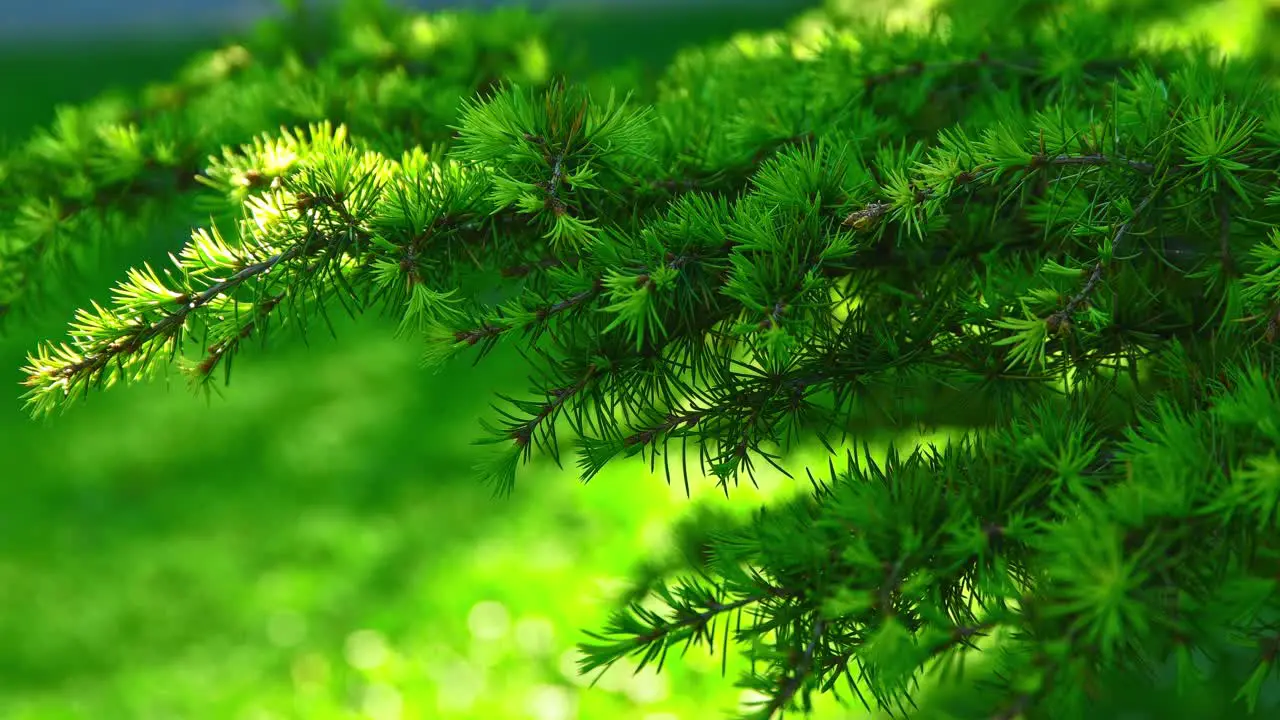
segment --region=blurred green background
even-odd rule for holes
[[[742,664],[731,649],[728,678],[721,678],[720,659],[697,649],[657,673],[618,666],[592,687],[576,673],[574,646],[582,629],[598,629],[636,566],[668,547],[670,525],[695,505],[639,462],[617,463],[586,487],[544,460],[522,472],[514,497],[499,502],[474,481],[469,468],[483,450],[471,446],[494,391],[520,393],[526,378],[515,354],[498,351],[477,368],[463,361],[435,375],[418,369],[419,344],[392,338],[393,321],[336,322],[337,341],[319,328],[309,342],[245,352],[231,387],[206,405],[179,382],[114,389],[46,425],[30,422],[17,399],[24,356],[42,339],[61,337],[73,310],[105,291],[140,256],[172,249],[186,237],[193,218],[175,215],[157,236],[105,255],[97,271],[52,306],[46,319],[20,327],[0,340],[0,477],[0,720],[237,720],[369,718],[685,720],[720,717],[743,699],[731,684]],[[105,89],[167,79],[193,51],[218,46],[217,37],[165,42],[0,48],[0,141],[15,142],[51,119],[55,104],[84,101]],[[600,65],[631,59],[659,64],[685,43],[725,38],[733,31],[781,26],[800,2],[728,13],[718,8],[665,14],[640,10],[582,13],[571,27]],[[808,487],[766,475],[759,491],[744,486],[727,501],[704,482],[694,500],[746,512],[762,501]],[[1167,700],[1154,717],[1215,717],[1213,704]],[[958,710],[964,693],[930,691],[920,719]],[[824,702],[820,719],[871,717]],[[826,462],[816,447],[793,458],[793,467]]]

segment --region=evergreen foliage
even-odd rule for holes
[[[1280,319],[1280,109],[1268,58],[1221,58],[1205,47],[1145,43],[1142,17],[1095,2],[985,0],[942,8],[926,28],[894,29],[836,10],[788,30],[683,52],[653,85],[626,74],[586,71],[539,41],[540,21],[524,14],[403,16],[367,3],[355,4],[323,51],[287,25],[197,63],[183,79],[133,103],[116,99],[71,112],[0,164],[13,193],[0,197],[6,305],[34,303],[45,263],[132,233],[151,206],[196,193],[210,219],[164,269],[135,268],[106,302],[78,312],[67,341],[41,345],[25,367],[31,412],[45,416],[116,382],[148,379],[176,361],[195,388],[227,380],[240,347],[335,310],[392,312],[426,341],[428,363],[482,356],[498,343],[516,343],[540,379],[525,398],[502,398],[500,422],[484,426],[491,453],[477,473],[503,495],[535,452],[559,460],[570,433],[584,482],[620,458],[640,455],[686,486],[707,475],[728,491],[804,439],[819,439],[833,454],[828,467],[807,472],[811,495],[759,511],[750,523],[709,522],[700,555],[674,580],[664,568],[583,647],[585,673],[631,655],[659,664],[678,645],[742,646],[754,668],[740,683],[767,698],[742,717],[771,718],[826,691],[904,715],[924,671],[960,665],[984,636],[995,636],[1002,702],[993,717],[1083,717],[1111,675],[1176,665],[1178,683],[1193,683],[1234,643],[1252,647],[1256,661],[1238,696],[1251,713],[1280,653],[1280,394],[1273,380]],[[873,430],[958,430],[947,444],[895,448],[876,460],[865,440]]]

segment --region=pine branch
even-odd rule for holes
[[[666,583],[666,568],[649,572],[660,613],[633,596],[584,650],[584,673],[633,654],[660,665],[675,642],[738,644],[759,665],[739,683],[766,696],[751,718],[771,719],[847,682],[864,705],[897,712],[911,705],[924,672],[979,648],[971,640],[995,629],[996,717],[1083,717],[1109,677],[1174,659],[1189,682],[1190,658],[1232,636],[1259,648],[1238,700],[1252,712],[1279,648],[1273,622],[1280,400],[1273,381],[1280,324],[1280,134],[1274,92],[1246,58],[1220,62],[1201,50],[1136,51],[1136,30],[1116,13],[1068,0],[1013,13],[1003,0],[982,0],[941,33],[830,23],[822,40],[784,32],[681,53],[656,83],[610,95],[611,80],[526,72],[518,22],[485,36],[420,48],[398,14],[378,14],[358,31],[388,39],[385,57],[372,57],[363,43],[311,58],[309,70],[252,50],[253,63],[148,105],[70,116],[55,133],[0,163],[0,174],[33,190],[12,206],[29,208],[3,229],[5,258],[26,258],[96,214],[128,218],[135,201],[187,193],[162,176],[157,190],[134,186],[156,169],[187,166],[195,150],[221,148],[200,173],[210,230],[198,230],[163,280],[146,265],[117,286],[113,304],[78,313],[69,344],[41,346],[27,366],[28,406],[43,414],[116,379],[139,381],[173,362],[188,335],[203,334],[200,356],[185,368],[200,385],[250,337],[266,339],[269,323],[302,323],[335,298],[353,315],[378,305],[427,338],[429,361],[510,342],[537,373],[530,399],[505,398],[478,473],[504,494],[536,450],[560,462],[562,427],[576,439],[584,479],[627,456],[680,461],[689,490],[689,455],[725,489],[761,460],[789,476],[788,450],[803,442],[864,445],[808,495],[703,541],[697,577]],[[945,447],[925,443],[873,460],[871,432],[955,430]],[[254,93],[278,91],[303,129],[256,135],[277,122]],[[184,122],[225,100],[228,113],[204,129]],[[1003,18],[1018,37],[1002,38],[974,17]],[[69,167],[71,190],[44,191]],[[216,229],[239,214],[236,234],[224,240]],[[440,74],[401,86],[410,68]],[[466,33],[479,34],[483,16],[465,16]],[[0,296],[17,299],[18,272]]]

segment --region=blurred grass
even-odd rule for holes
[[[699,701],[733,698],[726,685],[702,679],[718,667],[631,679],[623,671],[610,689],[578,692],[570,650],[579,628],[600,624],[610,594],[683,503],[656,479],[631,467],[606,474],[587,489],[544,464],[525,473],[512,500],[496,501],[469,480],[475,418],[493,386],[514,388],[521,374],[508,355],[484,369],[458,368],[425,377],[415,366],[416,345],[390,339],[390,328],[343,323],[339,341],[314,341],[311,349],[287,348],[246,358],[227,398],[204,411],[184,394],[149,385],[104,395],[51,427],[19,427],[7,454],[23,471],[0,492],[5,531],[0,542],[0,587],[5,587],[0,635],[10,641],[0,661],[4,718],[242,717],[252,707],[269,711],[248,717],[394,717],[379,706],[401,703],[404,717],[524,718],[525,694],[539,689],[547,703],[576,696],[585,717],[645,717],[632,696],[650,697],[680,717],[699,717]]]

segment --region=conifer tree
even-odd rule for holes
[[[1251,713],[1280,653],[1280,395],[1275,382],[1280,311],[1280,106],[1268,56],[1224,59],[1206,47],[1149,43],[1142,17],[1111,4],[1069,0],[976,0],[940,10],[924,28],[895,29],[836,9],[791,29],[682,52],[655,82],[581,69],[529,38],[530,15],[406,17],[362,2],[323,54],[281,27],[257,39],[263,50],[225,50],[139,103],[104,102],[69,114],[0,164],[14,192],[0,202],[6,304],[34,303],[41,263],[103,240],[125,240],[143,205],[196,196],[209,219],[165,268],[136,267],[107,300],[77,313],[68,340],[43,344],[28,358],[26,402],[45,416],[116,382],[141,382],[176,362],[197,389],[228,381],[240,347],[335,310],[392,312],[425,342],[428,363],[482,357],[499,343],[515,345],[541,380],[525,397],[505,397],[481,441],[493,446],[477,474],[501,495],[513,492],[523,462],[573,451],[582,480],[637,455],[687,487],[705,476],[728,492],[766,463],[780,469],[797,441],[818,440],[832,453],[828,467],[805,470],[812,493],[737,523],[717,519],[697,542],[706,551],[674,578],[661,571],[582,646],[586,673],[631,655],[661,665],[671,649],[699,643],[725,653],[730,639],[754,662],[740,683],[767,698],[741,717],[774,718],[824,692],[905,715],[925,671],[963,662],[983,636],[996,636],[998,718],[1084,718],[1110,676],[1175,665],[1179,683],[1193,683],[1231,645],[1248,646],[1254,660],[1237,697]],[[886,459],[873,458],[867,438],[880,430],[956,430],[944,445],[891,446]]]

